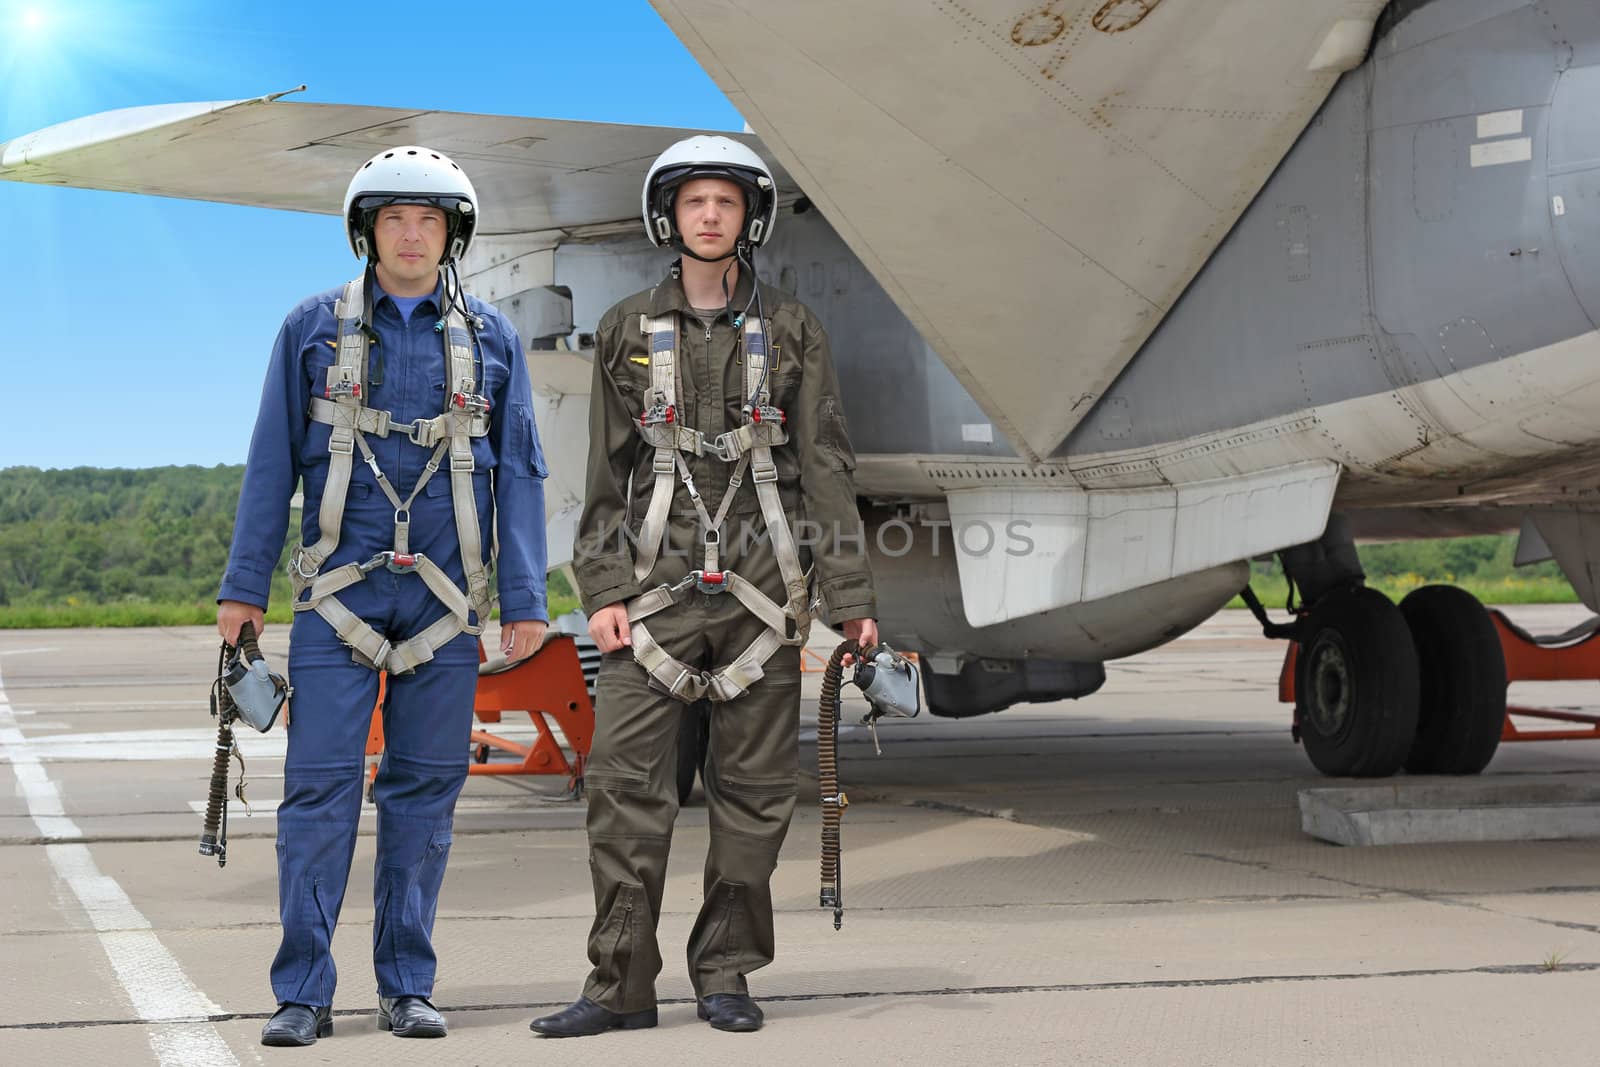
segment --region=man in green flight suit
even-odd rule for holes
[[[754,1031],[764,1022],[745,977],[775,958],[770,881],[798,794],[799,661],[816,596],[831,622],[866,648],[878,643],[875,601],[851,472],[855,468],[827,338],[814,314],[792,296],[758,283],[751,258],[773,230],[777,193],[769,170],[755,152],[728,138],[703,136],[676,143],[654,162],[644,183],[644,222],[651,241],[681,253],[661,284],[623,300],[602,317],[596,336],[586,499],[577,537],[575,569],[590,630],[604,655],[596,686],[596,732],[587,767],[588,829],[597,914],[587,946],[593,968],[578,1002],[530,1024],[541,1035],[563,1037],[656,1026],[657,928],[676,802],[676,746],[685,701],[711,700],[709,755],[703,776],[711,835],[702,906],[687,949],[699,1017],[722,1031]]]

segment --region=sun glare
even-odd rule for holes
[[[37,8],[27,8],[22,11],[20,20],[23,29],[29,31],[37,31],[43,28],[46,22],[46,16],[44,10]]]

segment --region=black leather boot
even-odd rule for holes
[[[753,1032],[761,1029],[764,1019],[762,1010],[752,997],[746,994],[711,994],[698,1001],[697,1012],[699,1018],[708,1022],[713,1028],[730,1032]]]
[[[392,1032],[396,1037],[411,1038],[441,1038],[446,1036],[447,1030],[444,1020],[428,999],[420,996],[405,995],[395,998],[380,998],[377,1020],[378,1029]]]
[[[314,1044],[319,1038],[331,1035],[333,1027],[330,1006],[317,1007],[293,1003],[283,1003],[263,1027],[260,1044],[267,1046],[282,1047],[308,1046]]]
[[[585,997],[581,998],[562,1011],[532,1020],[530,1029],[546,1037],[562,1037],[591,1036],[615,1029],[633,1030],[655,1027],[658,1021],[658,1013],[656,1008],[626,1013],[613,1012]]]

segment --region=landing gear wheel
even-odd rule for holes
[[[697,773],[703,776],[709,746],[709,704],[704,701],[698,701],[682,708],[677,749],[676,785],[680,806],[689,802]]]
[[[1419,704],[1419,671],[1416,651],[1404,614],[1381,593],[1360,585],[1328,593],[1311,611],[1306,639],[1299,647],[1296,666],[1296,721],[1308,756],[1316,769],[1329,776],[1380,777],[1391,775],[1402,767],[1416,735]]]
[[[1399,606],[1409,627],[1417,653],[1420,672],[1419,724],[1404,767],[1413,774],[1479,774],[1495,754],[1502,735],[1506,713],[1507,674],[1501,643],[1488,612],[1473,595],[1453,586],[1436,585],[1416,589]]]

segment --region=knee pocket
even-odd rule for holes
[[[798,774],[791,774],[773,777],[755,777],[719,774],[718,781],[723,791],[736,795],[754,798],[785,797],[798,795]]]
[[[597,770],[592,767],[585,771],[584,780],[585,788],[590,791],[604,791],[633,794],[650,794],[650,778],[645,773],[616,770]]]

